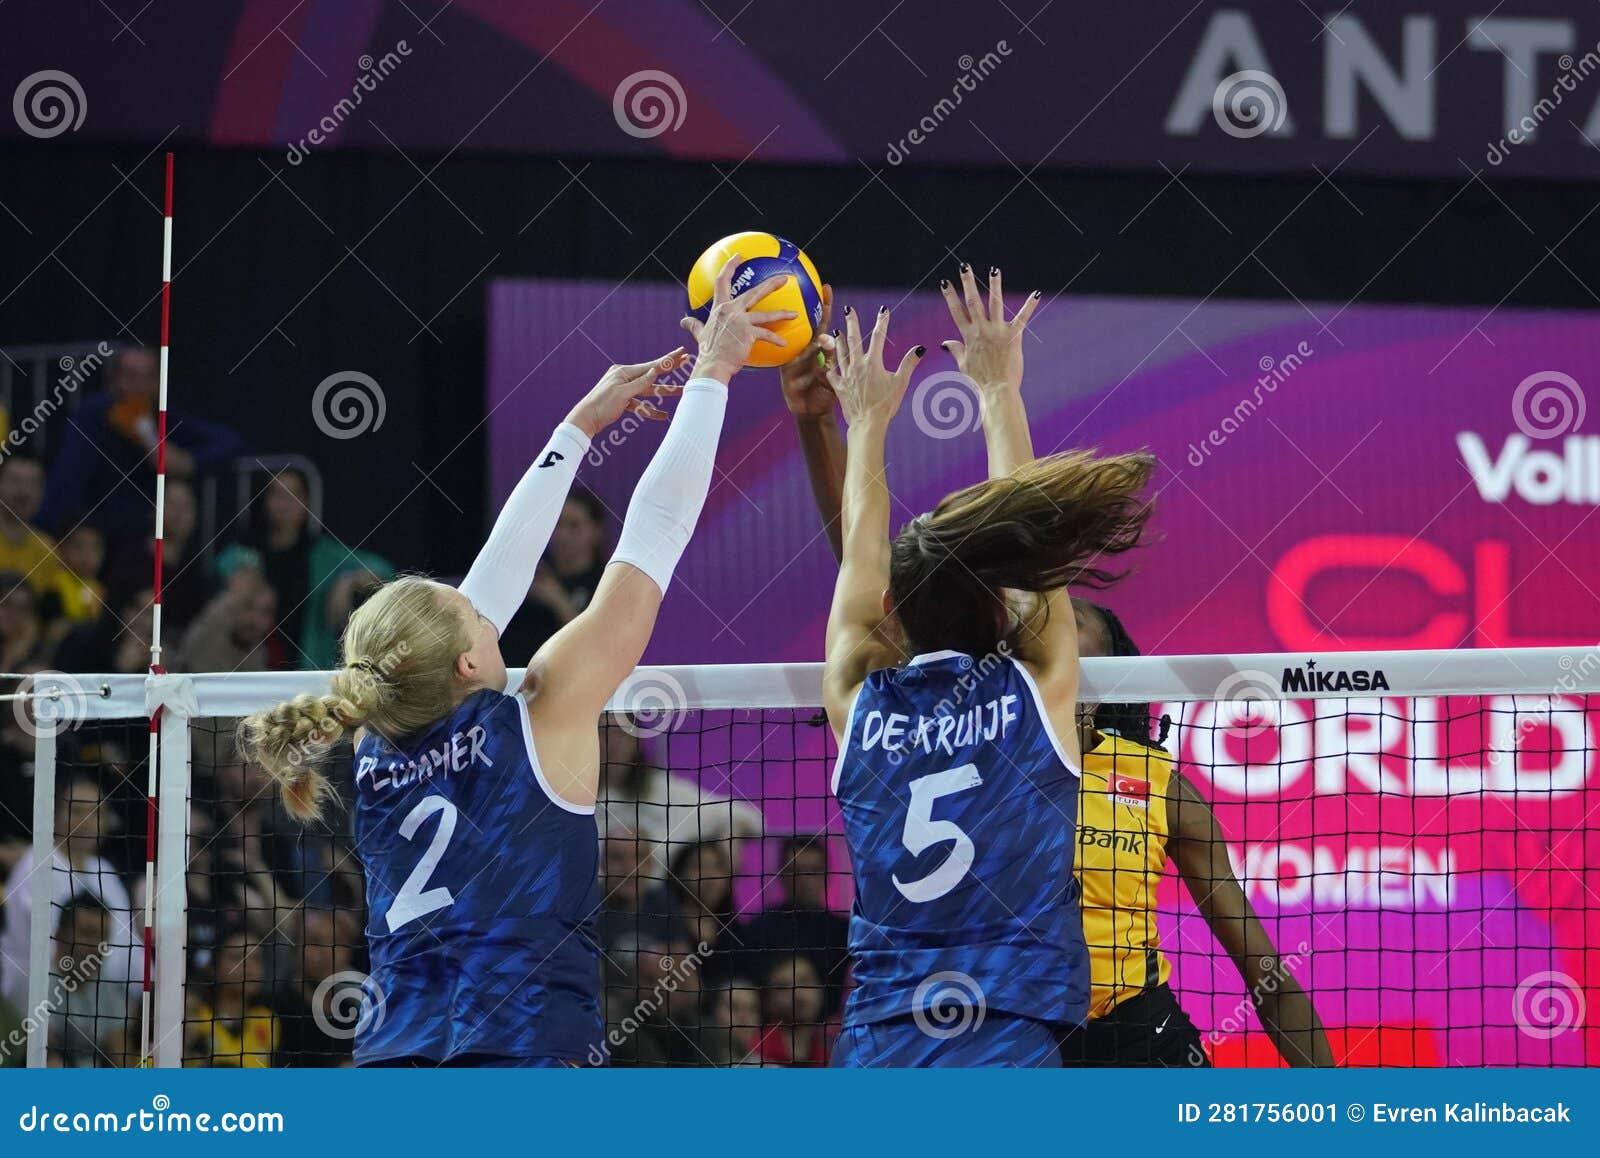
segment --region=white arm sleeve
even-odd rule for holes
[[[486,542],[459,588],[501,634],[526,598],[534,573],[565,503],[580,464],[589,449],[590,441],[574,424],[562,423],[525,473],[505,503]]]
[[[699,378],[687,382],[666,436],[635,488],[611,563],[628,562],[653,580],[664,595],[707,497],[728,395],[728,386],[713,379]]]

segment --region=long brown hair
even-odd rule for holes
[[[1141,545],[1152,506],[1141,495],[1155,467],[1155,457],[1143,452],[1102,457],[1080,450],[1044,457],[1009,474],[950,494],[932,511],[908,523],[891,545],[890,594],[896,615],[912,647],[919,652],[950,649],[973,655],[987,654],[1013,635],[1017,623],[1004,591],[1045,592],[1072,585],[1104,589],[1126,573],[1107,569],[1105,561]]]

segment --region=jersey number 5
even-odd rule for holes
[[[399,828],[400,837],[408,841],[413,840],[420,825],[435,813],[441,814],[439,824],[423,856],[413,869],[393,899],[386,916],[386,922],[390,932],[395,932],[410,922],[453,904],[455,898],[447,887],[428,889],[427,883],[446,851],[456,826],[458,813],[454,804],[440,796],[429,796],[420,801],[406,816]]]
[[[941,841],[955,841],[954,847],[940,866],[927,876],[907,883],[894,874],[893,882],[906,899],[915,903],[931,902],[949,893],[969,871],[975,858],[974,844],[965,831],[952,821],[937,821],[932,818],[933,805],[939,798],[981,786],[982,779],[975,765],[969,764],[910,781],[911,797],[902,837],[904,845],[915,857]]]

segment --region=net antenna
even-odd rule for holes
[[[165,154],[165,187],[162,265],[161,322],[157,418],[155,522],[153,550],[152,623],[150,671],[153,677],[166,674],[161,662],[165,481],[169,363],[171,267],[173,224],[174,153]],[[143,955],[141,996],[140,1067],[152,1066],[154,924],[159,740],[162,707],[158,704],[149,715],[149,742]]]

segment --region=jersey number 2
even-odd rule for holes
[[[942,841],[955,841],[954,847],[940,866],[927,876],[907,883],[894,874],[893,882],[906,899],[915,903],[931,902],[949,893],[969,871],[975,858],[974,844],[965,831],[952,821],[932,820],[933,805],[939,798],[981,786],[982,779],[975,765],[969,763],[956,768],[924,776],[910,782],[911,796],[901,842],[915,856]]]
[[[399,827],[400,836],[407,841],[412,840],[421,824],[436,812],[440,814],[439,824],[423,856],[413,869],[393,899],[386,916],[389,931],[393,933],[410,922],[453,904],[455,899],[449,889],[443,887],[428,889],[427,883],[446,851],[456,826],[458,813],[453,803],[440,796],[429,796],[420,801],[407,815]]]

